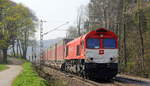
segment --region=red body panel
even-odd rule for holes
[[[67,45],[69,49],[68,51],[68,55],[64,58],[67,59],[84,59],[85,57],[84,53],[85,51],[84,52],[85,48],[84,46],[85,46],[83,42],[83,46],[82,43],[83,41],[84,43],[84,39],[82,39],[83,36],[80,37],[68,43],[67,43],[66,47]],[[79,46],[79,50],[78,48],[79,51],[79,53],[77,56],[77,46]]]

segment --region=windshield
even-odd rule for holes
[[[87,48],[96,48],[94,49],[100,48],[100,40],[95,38],[91,38],[87,39]]]
[[[106,48],[116,48],[116,40],[111,38],[107,38],[109,39],[103,39],[103,47]]]

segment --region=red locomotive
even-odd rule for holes
[[[118,53],[118,39],[114,32],[112,32],[103,28],[99,28],[88,33],[73,40],[68,39],[64,39],[53,46],[52,46],[44,53],[43,58],[43,59],[45,63],[55,67],[60,68],[65,71],[77,74],[88,78],[101,79],[110,79],[114,77],[117,74],[118,70],[118,59],[117,61]]]

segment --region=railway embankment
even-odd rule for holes
[[[49,86],[150,86],[150,83],[148,79],[145,80],[144,78],[141,79],[140,77],[138,80],[138,78],[130,76],[122,75],[116,75],[118,76],[110,81],[98,81],[88,80],[72,74],[59,71],[59,70],[46,66],[42,66],[38,65],[37,67],[36,65],[36,69],[37,71],[40,75],[41,76],[47,80],[49,84]]]
[[[42,66],[38,65],[37,67],[36,65],[36,69],[37,71],[40,75],[41,76],[47,80],[49,84],[49,86],[149,86],[149,83],[145,81],[141,81],[134,79],[130,79],[130,77],[117,76],[117,77],[110,81],[96,81],[85,79],[75,75],[69,73],[65,73],[53,68],[46,66]]]
[[[87,83],[86,81],[86,84],[83,78],[83,80],[68,74],[64,73],[52,68],[48,67],[43,67],[43,65],[40,69],[39,66],[37,70],[40,75],[47,80],[48,80],[50,86],[97,86],[92,84],[91,83]]]

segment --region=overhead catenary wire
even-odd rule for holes
[[[47,35],[49,33],[59,29],[61,27],[69,23],[70,22],[65,22],[65,23],[60,25],[53,29],[45,33],[43,33],[43,35]]]

